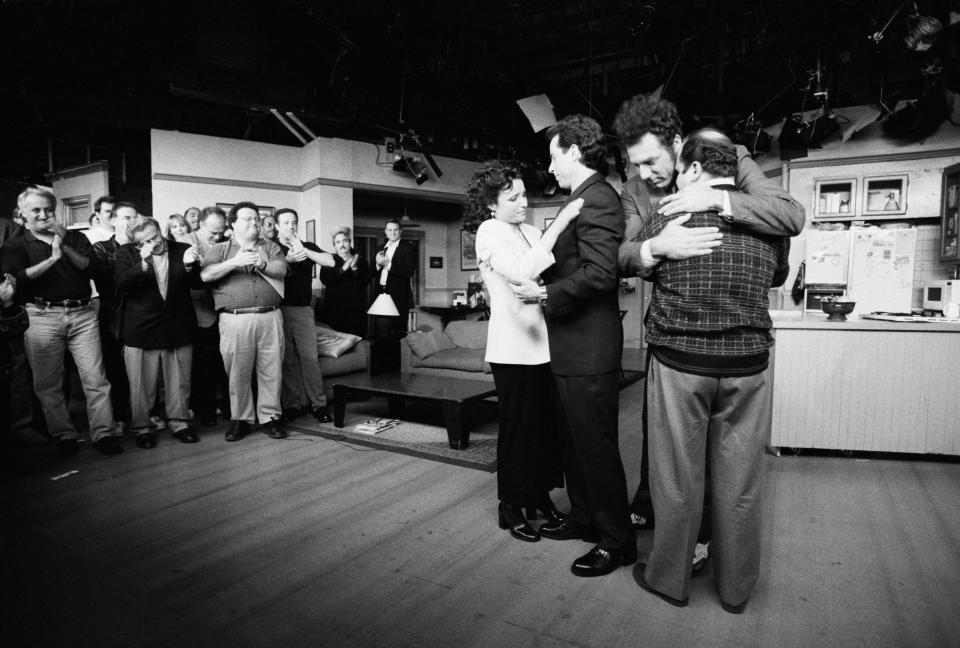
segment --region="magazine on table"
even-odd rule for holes
[[[372,418],[356,424],[353,428],[355,432],[367,434],[377,434],[383,431],[397,426],[401,422],[397,419],[381,418]]]

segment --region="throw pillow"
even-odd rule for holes
[[[317,327],[317,336],[318,356],[325,357],[337,358],[352,349],[362,338],[352,334],[336,331],[332,329]]]
[[[415,331],[408,334],[404,339],[410,348],[414,355],[421,359],[443,350],[456,348],[456,346],[449,337],[443,331]]]

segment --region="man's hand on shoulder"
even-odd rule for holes
[[[712,252],[712,248],[719,246],[722,242],[722,235],[716,227],[706,227],[688,228],[683,225],[690,219],[691,215],[687,214],[668,222],[658,235],[650,239],[650,253],[657,258],[664,258],[672,260],[679,260],[708,254]]]
[[[667,196],[660,200],[660,205],[658,212],[663,215],[669,215],[710,211],[718,211],[724,209],[724,191],[713,188],[705,183],[693,183],[676,193]]]

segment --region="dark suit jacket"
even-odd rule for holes
[[[400,240],[392,258],[386,285],[386,291],[391,297],[400,311],[410,309],[413,300],[410,280],[417,267],[417,259],[415,249],[409,242]],[[378,293],[380,282],[380,271],[376,270],[376,264],[372,263],[373,280]],[[386,243],[380,249],[382,250]]]
[[[142,270],[140,252],[132,242],[121,246],[117,250],[114,267],[114,276],[117,287],[122,292],[121,320],[120,325],[121,341],[126,345],[143,349],[171,349],[193,343],[196,319],[189,289],[198,289],[204,285],[200,277],[200,262],[196,263],[188,274],[183,263],[184,252],[190,247],[186,244],[177,242],[167,242],[169,259],[167,296],[165,300],[161,295],[152,266],[146,271]]]
[[[548,329],[552,371],[556,374],[574,376],[594,375],[617,370],[620,366],[623,340],[618,301],[617,255],[624,231],[623,211],[616,191],[598,174],[594,174],[572,192],[567,202],[583,197],[584,204],[577,219],[561,233],[553,249],[555,264],[542,274],[547,290],[545,313]]]

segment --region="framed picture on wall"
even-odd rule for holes
[[[476,233],[465,229],[461,231],[460,251],[461,259],[461,270],[478,270],[478,265],[476,251]]]
[[[316,243],[316,220],[310,220],[306,222],[305,229],[305,240],[312,243]]]
[[[274,207],[258,205],[258,211],[260,218],[273,215],[275,211]],[[236,204],[234,203],[217,203],[216,206],[223,210],[225,214],[229,214],[230,209]]]

